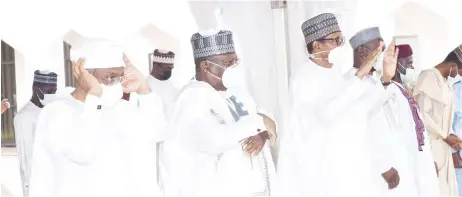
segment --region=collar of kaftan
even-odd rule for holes
[[[433,69],[426,70],[421,73],[416,83],[413,91],[413,95],[415,98],[420,94],[424,94],[429,97],[437,101],[446,105],[450,104],[451,101],[450,96],[452,96],[452,92],[448,82],[441,74],[437,68],[431,68]]]

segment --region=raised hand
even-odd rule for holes
[[[365,60],[362,65],[360,65],[359,71],[355,74],[360,78],[361,78],[367,75],[371,72],[371,68],[372,69],[374,64],[376,63],[377,59],[379,56],[383,47],[383,43],[379,43],[381,44],[365,58]]]
[[[135,92],[140,95],[144,95],[150,93],[151,91],[147,82],[147,81],[144,76],[139,70],[134,67],[128,58],[124,53],[123,55],[123,59],[126,65],[122,82],[123,89],[125,93],[130,93]]]
[[[79,58],[77,62],[73,61],[72,66],[73,74],[80,88],[87,94],[89,94],[95,96],[100,97],[102,93],[102,88],[100,84],[96,78],[86,70],[84,66],[85,62],[85,58]]]
[[[388,47],[384,55],[383,60],[383,64],[382,81],[387,82],[388,82],[394,77],[396,70],[397,62],[399,51],[399,50],[395,45],[395,41],[392,41]]]

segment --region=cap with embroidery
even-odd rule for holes
[[[36,70],[34,73],[34,82],[45,84],[49,84],[56,85],[57,83],[57,79],[58,75],[56,73],[47,71]]]
[[[462,64],[462,45],[460,45],[455,49],[453,51],[456,55],[460,63]]]
[[[353,49],[357,49],[358,47],[370,42],[374,40],[383,40],[378,27],[370,27],[372,28],[367,28],[360,31],[355,34],[349,41],[350,44]]]
[[[200,58],[207,57],[224,54],[229,53],[234,53],[235,51],[233,39],[231,31],[225,30],[212,30],[214,31],[202,32],[196,33],[192,35],[191,40],[193,51],[194,58]]]
[[[410,45],[406,44],[401,44],[403,45],[399,45],[395,46],[399,49],[398,59],[405,58],[406,58],[413,55],[413,51]]]
[[[159,49],[155,49],[153,55],[153,62],[167,64],[174,64],[174,61],[175,53],[174,53],[171,51]]]
[[[301,29],[304,35],[305,40],[305,44],[307,44],[317,40],[326,36],[333,33],[341,31],[336,18],[334,14],[330,13],[323,13],[307,20],[301,25]]]

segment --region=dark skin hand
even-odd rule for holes
[[[265,131],[253,136],[252,136],[246,139],[241,143],[245,152],[250,155],[255,155],[259,153],[262,149],[264,146],[266,141],[269,137],[269,135],[267,131]]]
[[[382,176],[388,184],[388,189],[392,189],[396,188],[399,184],[400,178],[397,170],[393,168],[392,168],[386,172],[382,174]]]
[[[453,134],[450,135],[445,139],[444,140],[448,145],[455,148],[458,144],[462,143],[462,140],[460,138]]]

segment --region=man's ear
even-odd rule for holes
[[[320,45],[318,41],[314,41],[312,44],[312,49],[315,50],[319,50],[320,49]]]

